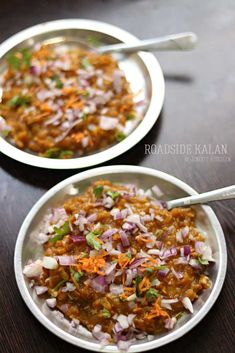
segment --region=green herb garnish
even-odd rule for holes
[[[112,191],[111,190],[107,191],[107,193],[108,197],[109,196],[114,200],[121,195],[120,194],[120,193],[116,191]]]
[[[53,158],[66,159],[71,158],[74,154],[74,152],[70,150],[61,150],[61,149],[57,147],[53,147],[48,149],[44,152],[43,156],[47,158]]]
[[[77,282],[79,282],[81,278],[84,274],[84,273],[80,271],[80,272],[75,271],[72,267],[70,267],[70,271],[72,276],[76,281]]]
[[[116,139],[119,143],[120,142],[126,138],[126,135],[122,132],[118,132],[116,136]]]
[[[149,267],[148,266],[145,270],[145,272],[149,273],[153,273],[154,269]]]
[[[7,60],[8,64],[12,66],[15,70],[19,70],[22,66],[25,66],[26,68],[30,67],[31,61],[31,54],[28,49],[22,49],[22,50],[12,53],[11,53],[7,56]]]
[[[80,259],[88,257],[88,253],[86,252],[81,252],[79,257]]]
[[[59,281],[55,287],[54,286],[53,291],[57,291],[63,284],[67,282],[68,281],[64,279],[64,280]]]
[[[65,159],[72,158],[74,154],[74,152],[70,150],[61,150],[59,156],[60,159]]]
[[[82,66],[86,69],[91,66],[91,65],[88,59],[87,58],[83,58],[81,62]]]
[[[133,120],[135,117],[136,116],[132,113],[131,113],[127,115],[127,120]]]
[[[201,265],[208,265],[209,263],[209,261],[205,259],[202,259],[202,257],[198,257],[198,260]]]
[[[132,258],[132,254],[129,252],[127,252],[126,255],[130,261]]]
[[[49,239],[50,242],[54,243],[58,241],[58,240],[62,240],[64,236],[68,234],[70,230],[69,225],[69,221],[66,221],[62,227],[60,228],[54,227],[54,230],[56,234],[54,237]]]
[[[142,277],[139,275],[137,275],[135,279],[136,293],[136,294],[139,298],[140,294],[139,285],[142,280]]]
[[[146,293],[147,299],[150,299],[158,296],[158,291],[155,289],[154,288],[150,288]]]
[[[99,198],[101,195],[103,191],[104,187],[101,185],[96,186],[93,190],[93,194],[94,194],[96,198]]]
[[[153,267],[157,270],[163,270],[169,268],[165,265],[157,265]]]
[[[58,75],[54,75],[50,78],[54,81],[55,81],[56,87],[57,88],[61,89],[62,87],[63,89],[63,83],[60,79]]]
[[[97,234],[94,234],[94,232],[91,232],[86,235],[86,240],[88,245],[96,250],[100,250],[102,247],[101,243],[98,240]]]
[[[9,100],[7,104],[11,107],[16,107],[25,106],[31,103],[32,98],[29,96],[23,96],[17,95],[15,96]]]
[[[101,312],[103,317],[106,318],[110,318],[111,317],[111,313],[106,309],[102,309]]]

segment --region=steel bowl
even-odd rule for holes
[[[140,124],[122,141],[101,151],[82,157],[65,160],[51,159],[34,155],[21,150],[17,148],[4,139],[0,137],[0,151],[10,157],[18,161],[34,166],[51,169],[75,169],[93,166],[102,163],[118,156],[127,151],[141,140],[149,131],[157,120],[163,105],[165,88],[164,80],[161,68],[156,58],[152,54],[144,52],[140,52],[132,55],[125,55],[115,54],[115,57],[129,82],[131,88],[134,93],[141,91],[142,98],[146,101],[146,106],[143,112],[144,117]],[[99,39],[102,44],[127,43],[138,43],[138,39],[128,32],[115,26],[101,22],[91,20],[75,19],[67,19],[43,23],[26,29],[14,35],[5,41],[0,46],[0,75],[5,70],[4,59],[8,53],[17,49],[25,47],[31,47],[38,43],[58,43],[67,44],[81,40],[85,41],[88,36],[92,36]]]
[[[95,341],[90,335],[86,336],[81,334],[75,335],[70,332],[68,326],[54,320],[49,312],[45,312],[43,308],[44,301],[35,297],[34,293],[30,287],[28,282],[24,277],[22,271],[23,267],[29,259],[35,260],[42,252],[42,246],[35,246],[35,237],[37,233],[43,217],[49,207],[54,207],[72,196],[83,192],[92,181],[99,179],[108,179],[113,182],[126,183],[134,183],[142,188],[147,189],[154,185],[158,185],[164,193],[164,199],[166,200],[197,194],[195,190],[185,183],[178,179],[168,174],[156,170],[135,166],[127,166],[110,166],[98,168],[86,171],[73,176],[61,182],[48,191],[33,207],[26,218],[21,228],[16,242],[14,262],[16,281],[21,294],[27,306],[37,319],[50,331],[66,341],[80,347],[95,351],[100,351],[100,344]],[[213,256],[217,262],[209,269],[209,275],[212,281],[212,287],[204,291],[197,301],[193,304],[194,308],[194,315],[188,314],[183,316],[177,323],[176,327],[172,331],[156,336],[152,341],[144,340],[138,341],[130,347],[129,352],[141,352],[162,346],[177,339],[185,334],[201,321],[211,308],[215,302],[221,290],[225,278],[227,261],[227,254],[225,241],[223,232],[217,217],[209,206],[194,206],[197,214],[196,221],[197,226],[205,235],[212,248]],[[110,345],[103,348],[103,352],[113,352],[117,353],[119,351],[116,345]]]

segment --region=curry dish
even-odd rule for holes
[[[117,62],[111,55],[98,53],[77,48],[47,45],[36,45],[33,50],[25,49],[19,50],[8,55],[6,59],[6,69],[0,80],[3,95],[0,99],[0,134],[10,142],[20,149],[48,158],[68,158],[77,157],[104,149],[123,140],[133,129],[141,119],[141,115],[134,102],[135,98],[123,73],[119,68]]]
[[[129,184],[116,184],[103,180],[95,181],[84,193],[70,199],[62,207],[52,209],[45,217],[42,228],[38,235],[37,241],[44,246],[44,257],[27,263],[23,271],[24,275],[29,278],[30,284],[38,296],[45,300],[50,310],[70,321],[73,328],[83,326],[102,344],[117,343],[120,350],[126,350],[134,341],[173,329],[180,317],[186,313],[193,314],[193,303],[203,291],[212,285],[206,273],[210,262],[213,261],[211,249],[195,225],[195,212],[190,208],[178,208],[168,211],[159,200],[162,191],[156,186],[146,191]]]

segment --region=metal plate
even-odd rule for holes
[[[14,262],[16,279],[21,294],[25,302],[31,311],[40,322],[53,333],[68,342],[80,347],[96,351],[100,351],[100,345],[91,337],[86,337],[82,335],[74,335],[70,333],[68,328],[60,323],[53,320],[49,313],[44,314],[43,305],[43,300],[34,297],[32,289],[29,286],[22,273],[23,267],[29,259],[36,259],[42,252],[42,247],[35,244],[35,236],[37,233],[43,216],[49,207],[53,207],[61,203],[68,198],[81,192],[93,181],[101,178],[108,179],[113,182],[126,183],[134,183],[142,188],[147,189],[157,184],[165,194],[165,200],[196,194],[196,191],[186,184],[178,179],[172,176],[159,171],[142,167],[130,166],[109,166],[94,169],[80,173],[65,180],[55,186],[46,193],[35,205],[29,213],[24,222],[20,230],[16,244]],[[212,248],[213,254],[216,262],[208,271],[213,284],[211,289],[205,290],[199,298],[194,304],[194,315],[189,314],[185,315],[178,321],[176,326],[172,331],[157,336],[151,341],[144,340],[138,341],[130,347],[129,352],[143,352],[166,344],[173,341],[182,336],[198,324],[207,313],[215,302],[221,290],[225,278],[227,262],[227,254],[225,241],[223,232],[218,220],[211,208],[208,206],[195,206],[197,217],[197,226],[205,235]],[[103,352],[118,352],[118,348],[114,345],[104,347]]]
[[[24,163],[35,166],[52,169],[73,169],[89,167],[106,161],[116,157],[130,149],[144,137],[152,127],[156,121],[160,113],[164,100],[165,84],[161,68],[155,57],[151,54],[143,52],[137,54],[127,55],[115,55],[120,67],[124,72],[133,92],[135,93],[141,90],[141,93],[146,102],[144,117],[142,121],[125,140],[102,151],[87,156],[65,160],[51,159],[37,156],[23,151],[15,147],[4,139],[0,137],[0,151],[10,157]],[[120,42],[134,43],[138,42],[138,39],[129,33],[117,27],[104,23],[90,20],[68,19],[48,22],[34,26],[20,32],[8,39],[0,45],[0,74],[4,69],[4,59],[9,51],[25,47],[32,47],[36,42],[45,43],[75,43],[77,38],[84,41],[90,36],[97,37],[103,44],[112,44]]]

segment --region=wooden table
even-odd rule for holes
[[[1,2],[0,11],[0,41],[24,28],[48,20],[63,18],[89,18],[109,22],[125,29],[142,38],[189,30],[195,31],[201,40],[196,51],[185,53],[161,53],[157,55],[164,71],[166,82],[166,97],[164,107],[160,118],[151,131],[136,147],[122,156],[106,164],[129,164],[140,165],[165,171],[182,179],[200,192],[228,185],[234,184],[235,170],[234,166],[235,154],[234,134],[235,130],[234,116],[235,112],[235,63],[234,54],[235,32],[235,3],[228,0],[201,1],[171,0],[127,0],[105,1],[85,0],[29,1],[10,0]],[[13,161],[1,154],[0,189],[0,224],[1,228],[0,253],[1,286],[0,295],[0,324],[2,341],[0,351],[4,353],[55,353],[62,352],[73,353],[83,351],[59,339],[45,329],[32,315],[20,297],[15,281],[13,267],[13,257],[15,241],[21,224],[32,206],[44,192],[60,181],[77,171],[49,171],[30,167]],[[177,341],[159,349],[159,353],[185,352],[190,353],[233,353],[232,331],[234,324],[234,236],[235,222],[234,211],[235,203],[231,200],[214,204],[213,207],[221,223],[226,237],[228,249],[228,270],[223,289],[216,303],[205,319],[189,333]],[[151,154],[145,154],[145,144],[156,144],[168,149],[169,145],[189,144],[193,154]],[[207,145],[226,144],[227,153],[221,155],[219,161],[212,155],[198,155],[198,144]]]

